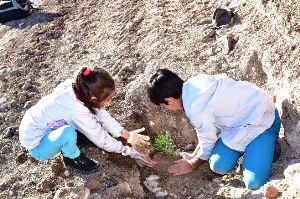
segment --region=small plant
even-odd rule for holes
[[[174,148],[173,141],[170,135],[170,131],[169,130],[165,130],[167,131],[160,132],[156,138],[155,137],[154,147],[157,151],[163,153],[167,155],[174,156],[175,154]]]

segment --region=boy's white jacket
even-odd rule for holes
[[[63,119],[72,127],[78,130],[82,133],[97,146],[109,152],[114,152],[121,153],[123,148],[122,144],[110,135],[109,132],[115,137],[119,137],[124,129],[106,110],[102,109],[97,110],[97,114],[93,115],[88,108],[84,106],[82,102],[77,99],[72,87],[72,80],[67,80],[62,83],[51,93],[40,100],[37,104],[26,111],[19,128],[19,138],[22,146],[29,150],[39,145],[40,142],[43,137],[49,130],[49,124],[50,124]]]
[[[198,141],[198,146],[200,146],[200,150],[197,157],[206,161],[210,157],[214,146],[219,135],[225,145],[232,149],[243,152],[248,144],[272,125],[275,118],[275,107],[271,100],[271,97],[255,85],[251,83],[243,81],[236,81],[228,77],[224,74],[219,75],[199,75],[190,79],[183,84],[182,97],[184,111],[197,131]]]

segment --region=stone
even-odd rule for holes
[[[66,170],[64,173],[65,178],[66,177],[69,177],[71,174],[69,170]]]
[[[53,190],[56,185],[56,177],[52,176],[49,176],[47,177],[41,182],[40,187],[42,192],[48,192],[52,190]]]
[[[86,187],[91,190],[97,190],[101,188],[101,183],[98,179],[94,178],[92,178],[88,180],[85,186]]]
[[[289,165],[284,171],[284,173],[285,179],[291,182],[293,182],[293,184],[298,184],[296,185],[300,186],[300,163],[296,163],[296,164]]]
[[[102,199],[101,195],[97,193],[93,193],[91,196],[91,199]]]
[[[24,108],[27,109],[28,109],[33,106],[33,102],[32,101],[28,101],[24,104]]]
[[[52,161],[51,168],[53,174],[57,175],[63,171],[64,167],[62,160],[61,160],[60,156],[56,156]]]
[[[190,143],[191,144],[189,144],[184,147],[184,151],[190,151],[194,149],[194,145]]]
[[[19,103],[23,104],[26,103],[27,99],[25,95],[21,95],[20,97],[19,95]]]
[[[22,86],[23,91],[24,90],[26,90],[30,88],[31,86],[31,84],[27,82]]]
[[[14,136],[16,131],[16,127],[8,127],[7,129],[6,127],[3,138],[10,138]]]
[[[127,195],[132,194],[132,191],[128,183],[126,182],[122,182],[116,185],[117,186],[110,187],[104,191],[103,196],[105,198],[117,198],[123,195]]]
[[[265,190],[264,192],[264,196],[268,199],[272,199],[278,196],[279,192],[277,188],[272,186],[268,186]]]
[[[19,153],[16,158],[17,159],[15,159],[17,163],[22,164],[26,162],[27,161],[27,157],[28,157],[26,152],[22,151],[24,152]]]
[[[86,188],[81,186],[82,187],[77,187],[73,188],[69,187],[64,187],[60,188],[56,191],[54,196],[53,199],[62,199],[60,198],[68,199],[88,199],[90,196],[90,190]]]

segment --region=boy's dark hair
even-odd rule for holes
[[[77,75],[75,82],[73,85],[74,90],[77,92],[79,98],[84,104],[91,112],[91,113],[96,114],[96,112],[94,108],[99,108],[99,105],[98,105],[91,100],[91,96],[95,96],[98,100],[100,102],[106,99],[115,89],[115,84],[113,79],[108,72],[103,69],[99,68],[89,69],[91,68],[83,67]]]
[[[164,98],[172,97],[178,99],[179,99],[182,93],[182,87],[184,82],[178,75],[167,69],[158,69],[154,75],[150,78],[150,81],[147,89],[148,95],[152,103],[158,105],[162,103],[167,104],[167,103]]]

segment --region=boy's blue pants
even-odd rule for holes
[[[258,189],[267,182],[270,177],[272,173],[272,164],[276,141],[280,130],[281,121],[277,109],[275,115],[275,119],[271,127],[252,141],[246,148],[244,154],[244,159],[242,164],[243,174],[243,180],[247,188],[252,189]],[[210,167],[214,172],[222,174],[226,174],[232,171],[236,165],[238,160],[242,154],[242,153],[231,149],[224,145],[220,137],[213,150],[212,155],[209,161]]]
[[[39,160],[45,160],[50,158],[61,152],[63,153],[63,156],[74,159],[80,155],[80,151],[77,145],[76,144],[77,137],[77,133],[74,128],[73,128],[68,125],[65,125],[61,127],[50,132],[43,137],[39,145],[29,151],[31,155],[35,158]]]

